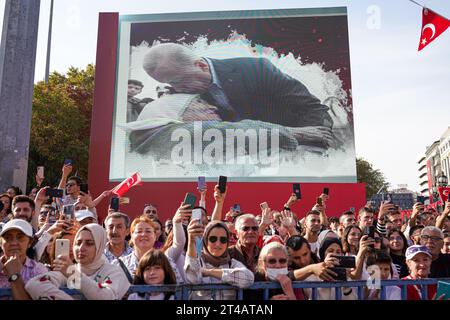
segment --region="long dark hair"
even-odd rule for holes
[[[164,277],[163,284],[175,284],[177,283],[175,274],[168,259],[162,251],[157,249],[152,249],[145,253],[142,257],[139,262],[133,281],[133,285],[145,285],[144,272],[147,267],[157,266],[161,266],[164,271]],[[173,292],[164,292],[164,299],[167,300],[172,296]],[[146,294],[142,293],[137,294],[142,297]]]
[[[350,245],[348,241],[348,236],[352,229],[358,229],[360,232],[360,239],[362,235],[361,229],[357,226],[355,225],[351,225],[346,227],[343,233],[342,242],[343,252],[346,253],[350,253]],[[356,250],[357,253],[359,249],[359,248],[357,245]]]
[[[388,241],[390,237],[394,232],[396,232],[400,235],[403,240],[402,256],[405,256],[406,250],[408,246],[408,243],[406,238],[402,231],[397,228],[394,228],[390,230],[387,235],[387,236]],[[390,253],[392,254],[392,252],[390,249]]]

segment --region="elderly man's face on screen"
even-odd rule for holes
[[[203,93],[207,91],[211,81],[211,76],[208,64],[205,60],[197,56],[187,48],[177,44],[168,43],[157,45],[151,48],[144,58],[143,65],[144,69],[151,77],[160,82],[170,84],[177,93]]]

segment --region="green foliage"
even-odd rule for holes
[[[72,172],[83,179],[87,179],[91,114],[93,101],[94,76],[95,72],[93,64],[89,64],[84,71],[71,67],[65,75],[54,72],[50,75],[48,84],[42,81],[35,85],[34,91],[31,130],[27,186],[30,188],[36,184],[35,179],[36,167],[41,165],[45,167],[45,180],[43,185],[57,186],[61,175],[64,159],[69,158],[73,160],[74,168]]]
[[[357,174],[357,182],[361,182],[366,184],[366,197],[368,200],[371,199],[372,195],[376,194],[379,189],[383,187],[387,188],[389,184],[386,180],[383,173],[378,169],[374,169],[371,163],[363,158],[356,158]]]

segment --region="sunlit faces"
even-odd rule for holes
[[[347,227],[351,225],[356,225],[356,219],[354,214],[346,214],[340,218],[341,223],[344,227],[344,230]]]
[[[78,185],[76,180],[71,180],[73,179],[69,180],[68,181],[66,185],[66,192],[69,196],[70,195],[76,194],[80,192],[80,186]]]
[[[289,247],[287,248],[289,261],[294,264],[297,268],[302,268],[311,264],[311,252],[306,243],[304,243],[300,248],[299,250],[293,250],[293,249]]]
[[[125,241],[126,236],[129,234],[129,230],[126,227],[125,219],[123,218],[109,218],[107,221],[106,226],[107,236],[110,244],[116,245],[123,244]]]
[[[415,278],[427,278],[430,272],[430,270],[432,259],[427,254],[423,253],[418,253],[410,260],[406,260],[407,265],[410,271],[410,274]]]
[[[377,263],[377,265],[380,271],[380,279],[382,280],[386,280],[390,279],[391,273],[391,264],[385,263]]]
[[[22,219],[29,222],[31,221],[33,210],[29,202],[19,202],[17,203],[16,203],[13,209],[13,214],[15,219]]]
[[[7,211],[10,207],[10,198],[6,196],[2,196],[4,197],[0,197],[0,200],[3,204],[4,210]]]
[[[333,243],[326,249],[325,253],[325,257],[329,254],[338,255],[342,255],[343,253],[341,248],[338,244],[334,243]]]
[[[357,247],[359,246],[359,242],[361,235],[361,231],[357,228],[352,228],[349,233],[348,236],[347,240],[349,244],[349,245]]]
[[[253,245],[257,243],[258,239],[258,230],[259,228],[255,219],[247,218],[245,218],[242,222],[239,230],[238,231],[237,229],[239,242],[243,245]]]
[[[427,230],[423,229],[421,233],[420,240],[421,245],[425,245],[434,257],[438,256],[442,248],[444,243],[442,238],[440,232],[435,230]]]
[[[143,214],[149,218],[152,219],[157,219],[158,217],[158,212],[157,208],[152,205],[148,205],[144,207]]]
[[[155,285],[162,284],[164,283],[165,273],[163,267],[160,265],[154,265],[152,266],[147,266],[144,271],[143,273],[143,277],[146,284],[151,285]]]
[[[76,261],[82,265],[87,265],[93,262],[95,258],[96,254],[96,247],[95,242],[93,236],[91,232],[87,230],[83,230],[77,234],[73,248],[74,255]]]
[[[207,242],[207,248],[209,252],[212,256],[219,257],[223,255],[227,249],[228,245],[228,236],[226,230],[220,227],[212,228],[208,235]]]
[[[16,229],[11,229],[3,234],[1,243],[2,245],[2,249],[6,257],[7,258],[16,255],[21,258],[25,258],[27,249],[31,246],[31,239],[21,231]]]
[[[393,232],[389,237],[389,246],[391,251],[402,251],[405,245],[403,238],[399,233],[400,232]]]
[[[450,235],[447,235],[444,239],[444,244],[442,250],[441,250],[443,254],[450,254]]]
[[[363,211],[360,216],[360,223],[362,227],[371,226],[373,225],[374,218],[374,214],[371,212]]]
[[[396,228],[401,229],[401,228],[403,224],[402,217],[400,213],[393,213],[388,216],[389,220],[392,224],[394,228]]]
[[[268,252],[264,260],[264,269],[270,268],[275,269],[287,268],[288,262],[288,258],[283,250],[277,249],[273,249]]]
[[[139,222],[135,227],[131,236],[132,243],[137,247],[142,250],[147,251],[155,246],[154,245],[154,244],[156,240],[155,231],[152,225],[149,224],[145,222]]]
[[[320,219],[320,215],[316,214],[310,214],[306,217],[305,222],[305,226],[307,230],[308,231],[318,233],[320,230],[321,226]]]

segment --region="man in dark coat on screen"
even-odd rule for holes
[[[157,81],[170,84],[176,92],[185,93],[198,93],[210,103],[218,107],[222,120],[233,122],[247,119],[263,121],[278,124],[289,128],[299,142],[324,147],[332,145],[333,137],[331,131],[333,122],[328,112],[329,108],[321,103],[301,82],[285,74],[274,66],[269,60],[262,58],[237,58],[220,60],[196,56],[191,50],[184,46],[173,43],[166,43],[152,47],[144,58],[143,67],[148,74]]]

